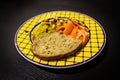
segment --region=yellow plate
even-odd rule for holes
[[[27,60],[37,65],[49,68],[68,68],[72,67],[79,66],[87,62],[88,62],[93,59],[98,55],[100,54],[104,47],[106,42],[106,34],[102,26],[94,19],[87,15],[81,13],[70,11],[52,11],[54,12],[49,12],[38,15],[34,17],[33,17],[22,24],[17,31],[15,35],[15,44],[16,48],[20,54],[21,55]],[[33,29],[35,25],[39,23],[45,19],[51,18],[55,18],[56,17],[68,17],[73,18],[78,20],[83,21],[90,30],[90,37],[89,41],[85,47],[81,49],[78,53],[75,53],[71,56],[67,57],[63,59],[51,61],[46,61],[36,57],[30,50],[31,45],[32,43],[31,44],[31,39],[30,34]]]

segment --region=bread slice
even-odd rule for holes
[[[73,52],[78,50],[79,49],[81,45],[81,41],[75,39],[71,37],[69,37],[64,34],[57,32],[52,32],[54,33],[50,33],[43,36],[34,40],[32,45],[31,47],[31,51],[37,56],[43,59],[48,60],[59,59],[63,57],[68,55],[73,54]]]

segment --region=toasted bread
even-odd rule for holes
[[[31,50],[37,57],[47,60],[59,59],[63,57],[67,56],[74,53],[74,51],[77,51],[80,47],[82,42],[74,38],[66,36],[66,35],[59,32],[52,32],[54,33],[45,34],[45,35],[34,40],[32,46],[31,45]]]

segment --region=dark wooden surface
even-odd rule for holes
[[[119,16],[118,11],[119,11],[118,7],[117,2],[113,1],[95,0],[48,0],[21,0],[19,1],[15,0],[5,1],[3,0],[0,4],[0,80],[101,80],[110,79],[115,80],[119,78],[118,73],[119,69],[118,65],[120,64],[119,47],[119,27]],[[82,66],[79,66],[74,68],[58,70],[54,69],[50,69],[34,65],[26,60],[20,55],[18,53],[14,45],[14,38],[16,30],[18,29],[21,24],[30,18],[39,14],[50,11],[54,11],[56,10],[67,10],[81,12],[90,16],[96,19],[104,28],[106,32],[107,36],[107,41],[106,45],[104,49],[100,55],[90,62]]]

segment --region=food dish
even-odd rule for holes
[[[106,34],[102,26],[94,19],[89,16],[86,15],[81,13],[70,11],[52,11],[54,12],[49,12],[38,15],[30,19],[23,23],[17,31],[15,35],[15,44],[16,48],[20,54],[21,55],[27,60],[37,65],[49,68],[68,68],[78,66],[88,62],[93,59],[100,54],[104,47],[106,42]],[[31,33],[36,25],[42,21],[49,18],[55,18],[57,17],[67,17],[76,19],[84,22],[86,26],[90,29],[90,33],[89,40],[85,47],[80,50],[79,51],[79,52],[73,54],[72,56],[63,58],[63,59],[51,61],[46,61],[36,57],[34,55],[31,51],[30,48],[32,44],[31,37],[30,33]]]
[[[44,20],[41,22],[36,26],[34,28],[31,32],[31,39],[32,43],[31,50],[35,56],[36,54],[38,58],[43,58],[41,59],[48,60],[59,59],[65,57],[67,55],[73,54],[75,51],[79,50],[84,47],[87,43],[89,39],[89,30],[87,26],[82,22],[81,22],[78,20],[72,19],[74,18],[61,17],[58,17],[54,18],[49,18],[45,20]]]

